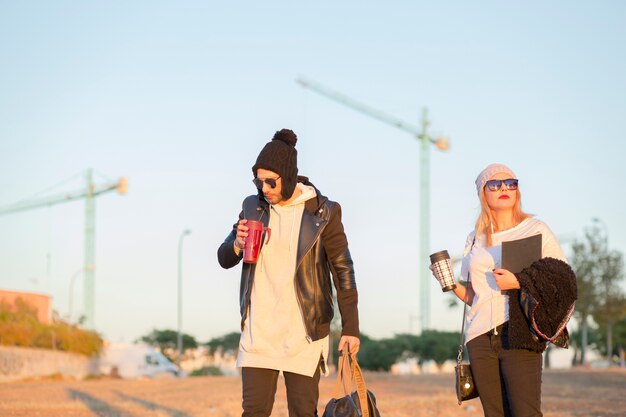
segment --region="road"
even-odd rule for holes
[[[0,384],[0,417],[121,417],[155,416],[162,417],[231,417],[241,416],[240,379],[235,377],[201,377],[183,379],[131,380],[104,379],[85,381],[62,381],[54,380],[7,383]],[[626,370],[601,370],[546,371],[544,375],[543,398],[543,409],[545,417],[621,417],[626,416]],[[369,389],[375,393],[382,417],[482,416],[482,409],[478,400],[473,400],[458,406],[454,396],[452,375],[393,376],[385,374],[366,373],[365,378]],[[319,414],[322,415],[324,405],[332,397],[335,380],[333,376],[321,380]],[[287,417],[284,386],[280,381],[273,416]]]

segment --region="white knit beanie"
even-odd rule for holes
[[[513,178],[517,178],[513,171],[510,168],[503,164],[494,163],[489,165],[482,171],[480,173],[476,179],[475,182],[478,196],[480,196],[480,191],[485,185],[488,180],[494,175],[500,173],[505,173],[509,174]]]

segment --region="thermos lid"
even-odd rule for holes
[[[449,259],[450,257],[447,250],[443,250],[434,253],[430,255],[430,260],[432,265],[433,264],[442,260]]]

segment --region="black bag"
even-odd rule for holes
[[[343,351],[340,360],[339,358],[337,381],[335,389],[335,397],[330,400],[326,406],[322,417],[381,417],[376,405],[376,399],[373,393],[366,388],[361,369],[356,360],[348,355],[347,351]],[[356,385],[356,390],[349,394],[348,393],[351,389],[352,385]],[[343,388],[344,396],[340,397],[340,384]],[[347,385],[348,379],[351,383]]]
[[[470,364],[466,363],[457,363],[457,366],[455,367],[456,377],[456,389],[458,404],[460,405],[462,401],[470,400],[479,396],[478,392],[474,383],[472,374]]]

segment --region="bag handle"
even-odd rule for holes
[[[347,349],[344,349],[338,363],[338,372],[335,390],[335,398],[339,398],[342,396],[340,390],[343,384],[343,395],[350,395],[351,386],[356,386],[357,395],[362,417],[370,417],[368,401],[369,403],[369,396],[363,376],[362,371],[356,359],[350,356]],[[347,386],[348,379],[350,382]]]
[[[366,387],[361,368],[354,357],[352,360],[352,374],[356,385],[357,391],[358,396],[363,417],[369,417],[369,404],[368,406],[369,395]]]
[[[338,365],[337,378],[334,393],[334,398],[340,398],[341,396],[350,394],[350,391],[353,384],[352,376],[350,370],[350,366],[349,362],[344,364],[345,361],[348,360],[347,355],[344,355],[342,351],[342,354],[338,361]],[[341,390],[342,384],[343,386],[343,390]]]

